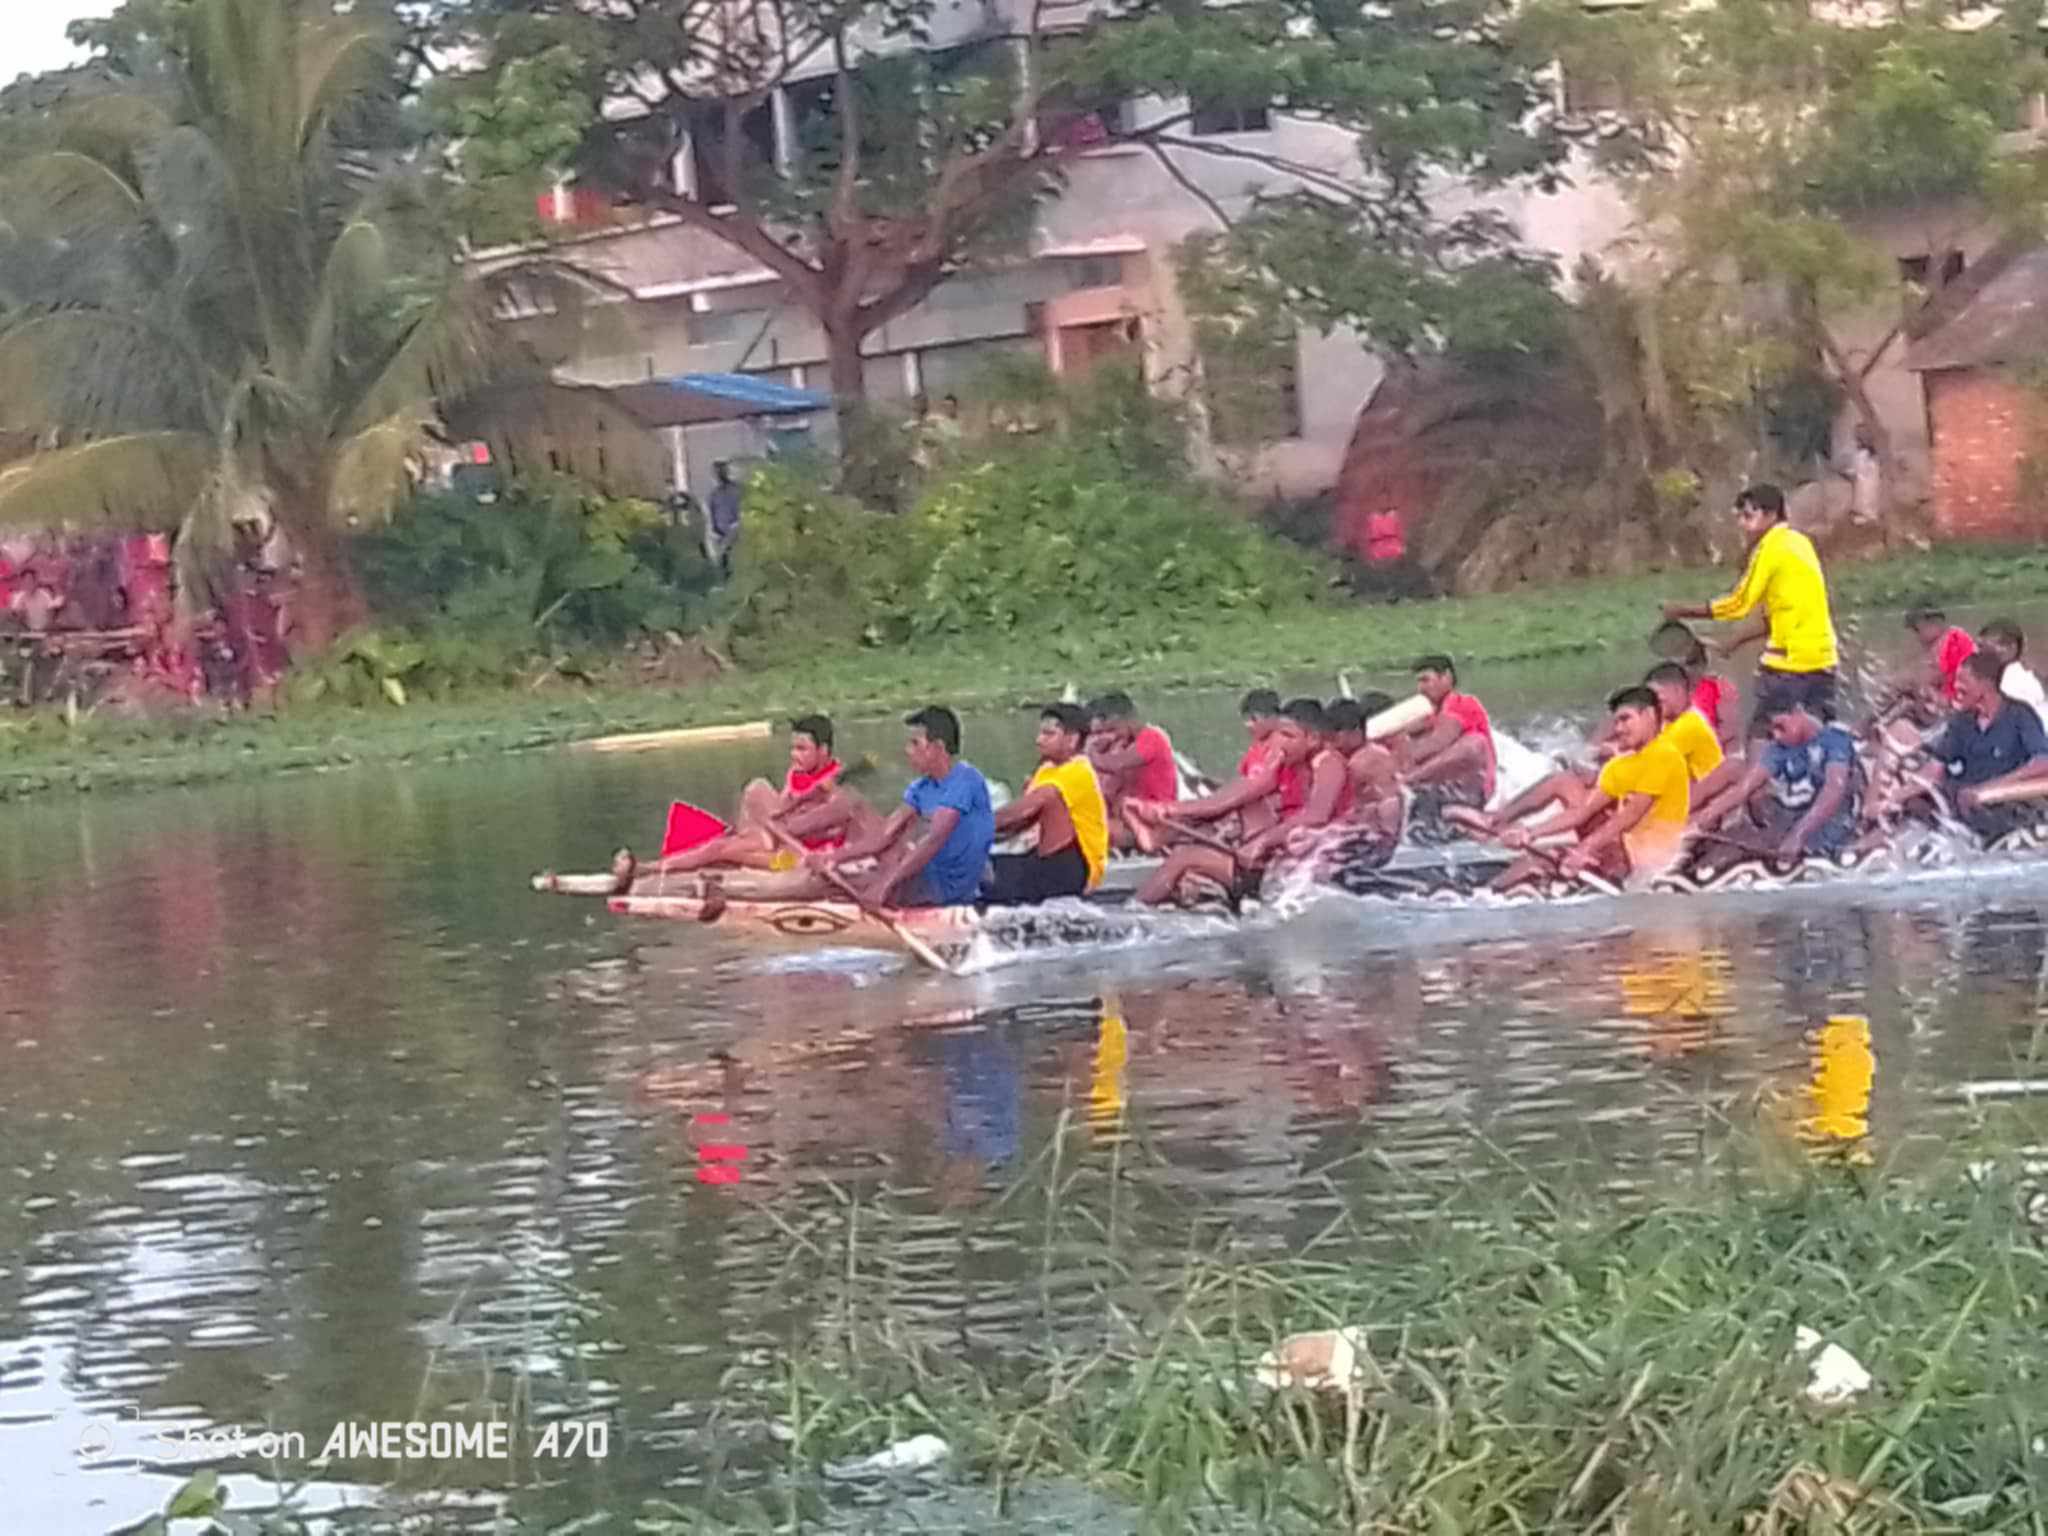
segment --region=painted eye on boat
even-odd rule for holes
[[[813,936],[841,932],[850,925],[838,914],[815,908],[793,907],[777,912],[772,924],[779,932],[794,936]]]

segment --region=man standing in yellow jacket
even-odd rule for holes
[[[1777,486],[1765,483],[1746,488],[1736,499],[1735,515],[1751,550],[1748,563],[1736,590],[1702,607],[1668,602],[1663,608],[1667,620],[1708,619],[1725,622],[1746,618],[1761,604],[1765,616],[1718,641],[1718,648],[1729,653],[1757,639],[1767,639],[1760,663],[1747,737],[1751,742],[1768,735],[1771,717],[1799,704],[1824,721],[1835,718],[1838,650],[1824,575],[1811,540],[1787,525],[1784,494]]]

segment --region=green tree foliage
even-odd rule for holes
[[[964,442],[925,483],[902,516],[880,515],[801,476],[768,469],[750,482],[732,647],[737,658],[753,664],[794,659],[824,646],[893,646],[926,639],[1029,642],[1057,655],[1098,648],[1104,635],[1127,635],[1136,649],[1161,649],[1219,614],[1298,609],[1328,593],[1330,572],[1323,563],[1264,533],[1186,469],[1185,426],[1170,409],[1147,398],[1135,377],[1112,369],[1061,404],[1062,426],[1041,435]]]
[[[164,0],[117,14],[129,32],[95,37],[118,57],[161,52],[162,73],[89,98],[55,124],[55,145],[4,168],[9,224],[0,234],[0,291],[13,305],[0,324],[0,417],[63,443],[0,474],[0,524],[37,527],[55,520],[178,528],[188,579],[234,518],[262,505],[281,521],[303,562],[298,638],[315,649],[363,615],[361,597],[339,541],[347,527],[379,520],[405,485],[439,399],[521,364],[492,320],[496,292],[461,278],[446,259],[446,235],[395,145],[404,140],[394,38],[373,4],[339,12],[312,0]],[[545,270],[500,276],[544,284]]]
[[[475,0],[451,13],[450,30],[490,61],[479,73],[446,87],[459,97],[499,101],[506,77],[561,47],[580,63],[578,111],[589,128],[575,163],[578,175],[725,240],[777,275],[826,335],[834,396],[853,407],[864,397],[861,341],[958,271],[1018,243],[1039,200],[1056,195],[1073,162],[1109,134],[1147,153],[1232,231],[1232,256],[1318,318],[1350,321],[1390,350],[1434,344],[1438,332],[1480,314],[1474,299],[1542,275],[1504,260],[1509,231],[1484,217],[1440,220],[1428,195],[1444,176],[1499,180],[1552,174],[1560,146],[1542,125],[1542,88],[1507,36],[1510,7],[1492,0],[1391,0],[1361,9],[1307,0],[1260,0],[1230,7],[1141,0],[1106,8],[992,7],[970,26],[932,0],[619,0],[601,9],[537,0]],[[1322,164],[1297,163],[1235,137],[1194,133],[1195,105],[1225,103],[1325,125]],[[1240,218],[1200,190],[1188,167],[1216,157],[1232,159],[1272,189]],[[481,178],[520,162],[524,128],[464,151]],[[685,144],[697,149],[695,186],[679,189],[670,167]],[[556,164],[547,147],[525,154],[537,189]],[[772,122],[783,90],[796,131],[778,145]],[[1348,144],[1356,166],[1331,167],[1329,143]]]
[[[1736,289],[1776,295],[1772,325],[1792,343],[1782,360],[1792,374],[1819,365],[1853,405],[1892,481],[1890,436],[1863,386],[1898,333],[1852,358],[1840,320],[1864,309],[1899,282],[1892,258],[1858,222],[1878,214],[1909,216],[1926,234],[1931,286],[1940,286],[1944,254],[1975,230],[2015,236],[2031,231],[2048,191],[2048,158],[2038,143],[2016,135],[2026,99],[2046,83],[2038,0],[2009,5],[1965,28],[1950,4],[1905,0],[1846,23],[1800,0],[1725,0],[1704,9],[1663,0],[1643,6],[1590,12],[1569,0],[1544,0],[1522,22],[1523,46],[1559,55],[1567,75],[1605,83],[1617,107],[1594,123],[1597,160],[1627,186],[1660,257],[1662,281],[1720,290],[1708,306],[1732,324],[1757,311]]]
[[[508,684],[531,672],[534,661],[616,649],[641,637],[695,628],[713,601],[714,573],[695,537],[650,502],[601,496],[565,477],[541,476],[509,483],[487,501],[462,489],[419,493],[402,504],[387,524],[362,536],[351,551],[378,627],[352,632],[326,659],[294,678],[292,697],[362,703],[448,695],[470,686]]]

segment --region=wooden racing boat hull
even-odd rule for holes
[[[707,924],[747,939],[868,943],[898,949],[906,947],[891,922],[936,950],[960,952],[984,936],[1018,948],[1069,946],[1108,942],[1140,936],[1186,915],[1186,908],[1143,908],[1113,892],[1028,906],[996,907],[958,906],[886,909],[886,921],[877,921],[848,901],[718,898],[694,891],[683,894],[615,894],[607,903],[609,911],[623,917]]]

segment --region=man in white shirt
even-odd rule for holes
[[[2017,623],[2006,618],[1986,623],[1979,637],[1979,644],[2003,664],[1999,688],[2005,696],[2029,705],[2048,726],[2048,693],[2039,677],[2021,661],[2025,644],[2023,631]]]

